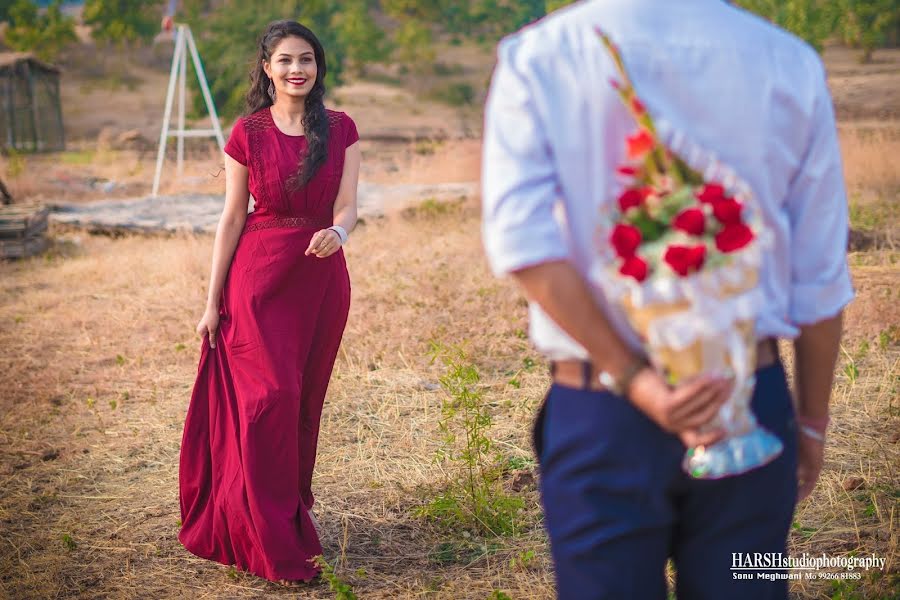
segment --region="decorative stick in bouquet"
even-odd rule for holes
[[[619,70],[621,81],[610,81],[639,125],[638,131],[626,139],[628,163],[618,169],[625,182],[614,210],[603,213],[597,241],[601,260],[592,275],[613,303],[619,306],[643,341],[653,366],[665,374],[672,385],[706,373],[728,374],[734,378],[734,391],[720,409],[713,425],[726,431],[726,438],[712,445],[689,448],[682,463],[685,471],[695,478],[713,479],[736,475],[766,464],[782,453],[780,440],[759,425],[749,405],[755,384],[756,344],[754,325],[763,298],[757,285],[763,250],[770,236],[762,223],[750,187],[726,166],[697,147],[690,147],[691,164],[660,140],[656,125],[635,91],[617,48],[601,30],[596,30]],[[694,167],[705,158],[702,174]]]

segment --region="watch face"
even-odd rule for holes
[[[611,390],[615,391],[616,383],[613,377],[606,371],[601,371],[598,376],[598,380],[601,385]]]

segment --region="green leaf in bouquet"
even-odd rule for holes
[[[680,179],[685,185],[698,186],[704,183],[702,175],[687,165],[680,157],[673,155],[672,167],[680,175]]]
[[[629,211],[632,213],[626,218],[630,223],[639,229],[643,242],[651,242],[659,239],[665,230],[664,225],[653,219],[650,215],[643,211]]]
[[[671,193],[663,197],[656,210],[655,219],[662,223],[670,224],[676,215],[686,208],[696,203],[693,194],[693,189],[683,185]]]

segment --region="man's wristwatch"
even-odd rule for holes
[[[625,396],[634,378],[645,367],[649,365],[645,358],[641,357],[631,362],[619,378],[615,377],[607,371],[601,371],[598,375],[598,380],[600,384],[617,395]]]

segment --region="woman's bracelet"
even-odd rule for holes
[[[348,237],[348,233],[345,228],[339,225],[334,225],[328,228],[328,229],[333,231],[338,234],[342,247],[347,241]]]
[[[808,437],[823,443],[825,442],[825,435],[821,432],[816,430],[811,427],[800,424],[799,427],[800,432]]]
[[[824,443],[826,430],[830,421],[830,417],[812,417],[801,415],[796,417],[800,432],[807,436],[820,442]]]

